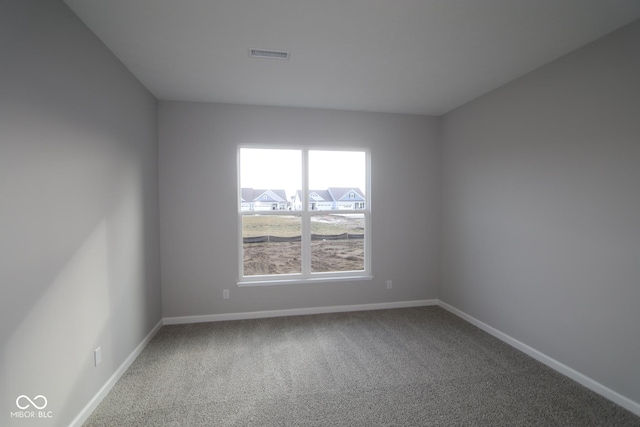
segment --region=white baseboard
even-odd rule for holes
[[[70,427],[80,427],[87,419],[126,371],[160,329],[163,324],[162,318],[118,368],[114,373],[88,403],[70,424]]]
[[[204,315],[173,317],[164,318],[164,324],[169,325],[220,321],[253,319],[279,317],[331,313],[360,311],[384,309],[402,308],[437,305],[439,300],[433,299],[431,300],[419,300],[379,303],[337,306],[331,306],[291,309],[249,312],[232,313]]]
[[[564,375],[586,387],[598,394],[608,399],[639,416],[640,416],[640,403],[634,401],[614,391],[585,375],[514,338],[473,317],[462,311],[442,301],[438,301],[439,306],[474,325],[504,342],[519,350]]]

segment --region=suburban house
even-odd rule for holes
[[[365,197],[363,193],[359,188],[343,187],[330,187],[325,190],[310,190],[309,197],[311,205],[311,210],[356,210],[365,208]],[[294,209],[297,210],[301,209],[302,203],[302,195],[301,190],[297,190],[293,200]]]
[[[287,210],[288,204],[285,190],[279,189],[274,190],[268,189],[241,188],[241,210],[245,211],[250,210],[256,211],[275,210]]]

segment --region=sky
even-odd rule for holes
[[[284,189],[289,199],[301,188],[302,178],[302,159],[301,150],[284,150],[241,148],[240,171],[241,187],[246,187],[260,189]],[[366,191],[366,158],[364,152],[348,151],[327,151],[309,150],[309,178],[310,190],[323,190],[329,187],[358,187],[364,194]]]

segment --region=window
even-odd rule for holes
[[[280,149],[241,147],[238,154],[238,222],[240,249],[239,264],[239,285],[252,285],[322,280],[370,278],[370,222],[369,153],[363,150]]]

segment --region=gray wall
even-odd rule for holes
[[[157,176],[157,102],[61,1],[39,0],[12,0],[0,2],[0,291],[0,425],[68,425],[161,318]],[[16,411],[15,400],[21,393],[33,397],[40,394],[48,399],[47,411],[53,412],[53,420],[10,420],[10,411]],[[93,350],[100,344],[104,362],[93,368]]]
[[[640,402],[640,163],[640,22],[636,22],[442,117],[443,222],[442,271],[440,299],[519,340],[637,402]]]
[[[438,275],[438,196],[437,120],[432,117],[306,109],[171,102],[161,101],[159,105],[161,254],[164,316],[169,317],[415,300],[437,297]],[[237,145],[248,143],[365,147],[371,148],[372,166],[372,272],[375,278],[371,281],[238,288],[237,182]],[[223,289],[230,289],[230,300],[222,300]],[[394,289],[386,290],[386,279],[394,280]]]

